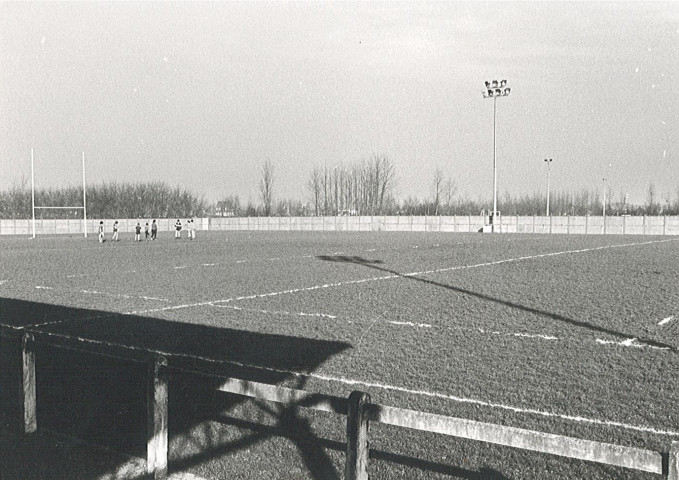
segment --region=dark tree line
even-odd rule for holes
[[[203,216],[207,214],[208,206],[205,200],[180,187],[173,188],[161,182],[155,182],[132,184],[114,182],[88,186],[86,198],[87,218],[161,218]],[[0,191],[0,218],[31,218],[31,190],[24,185],[12,187],[6,191]],[[76,187],[37,189],[35,193],[35,207],[83,207],[83,188]],[[36,208],[36,218],[48,219],[57,218],[82,218],[82,209],[48,209]]]

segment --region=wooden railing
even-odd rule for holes
[[[347,398],[309,392],[273,385],[219,376],[172,366],[168,361],[167,355],[147,350],[134,349],[124,356],[111,352],[102,352],[103,346],[80,348],[77,339],[48,337],[41,338],[38,332],[29,332],[22,335],[23,423],[25,433],[35,432],[38,427],[36,401],[35,342],[40,341],[54,347],[86,351],[92,353],[146,362],[148,369],[147,471],[154,479],[166,479],[168,470],[168,370],[173,368],[181,372],[218,381],[216,389],[220,391],[284,404],[296,407],[313,409],[347,416],[347,444],[345,470],[345,480],[367,480],[369,460],[369,424],[375,422],[496,444],[643,471],[660,475],[667,480],[679,480],[679,442],[672,442],[669,452],[658,452],[521,429],[387,406],[374,403],[366,392],[354,391]]]

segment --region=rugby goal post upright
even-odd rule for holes
[[[83,209],[83,225],[84,237],[87,238],[87,221],[86,198],[86,188],[85,165],[85,154],[83,150],[82,155],[82,168],[83,190],[83,206],[36,206],[35,203],[34,168],[34,151],[31,147],[31,192],[32,214],[32,238],[36,238],[35,219],[35,209]]]

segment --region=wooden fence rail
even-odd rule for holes
[[[297,390],[279,386],[219,376],[176,367],[178,371],[219,380],[219,391],[347,416],[347,447],[345,469],[345,480],[367,480],[369,460],[369,423],[375,422],[480,441],[659,474],[668,480],[679,480],[679,442],[673,442],[669,452],[658,452],[480,422],[371,403],[370,395],[356,390],[346,398]],[[172,368],[169,356],[147,352],[148,378],[147,471],[155,479],[166,479],[168,472],[168,371]],[[28,434],[37,431],[36,399],[35,342],[41,341],[58,348],[74,349],[74,339],[53,342],[26,332],[22,338],[22,398],[24,431]],[[128,359],[130,358],[106,351],[104,355]],[[82,351],[95,353],[89,346]]]

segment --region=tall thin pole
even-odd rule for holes
[[[547,199],[546,216],[550,217],[550,162],[548,162],[548,166],[547,187]]]
[[[547,195],[546,212],[546,216],[550,217],[550,170],[552,159],[545,159],[545,163],[546,162],[548,166],[547,185]]]
[[[34,183],[34,151],[31,147],[31,188],[32,210],[32,238],[36,238],[35,223],[35,206]]]
[[[494,102],[493,117],[494,121],[493,124],[493,147],[494,151],[493,162],[494,175],[493,186],[493,213],[491,229],[492,232],[495,232],[495,225],[497,218],[497,174],[496,151],[496,103],[497,97],[493,97]]]
[[[497,214],[497,157],[496,126],[496,113],[497,109],[496,104],[497,97],[502,96],[509,96],[511,89],[505,85],[507,85],[507,80],[502,80],[500,81],[495,80],[491,81],[485,81],[486,90],[482,93],[484,98],[493,98],[493,206],[491,228],[491,232],[496,232],[495,225]]]
[[[603,217],[607,216],[606,215],[606,178],[603,178],[602,184],[603,184],[603,202],[602,213]]]
[[[83,223],[84,237],[87,238],[87,221],[86,198],[86,188],[85,165],[85,155],[83,150],[82,155],[82,160],[83,182]]]

